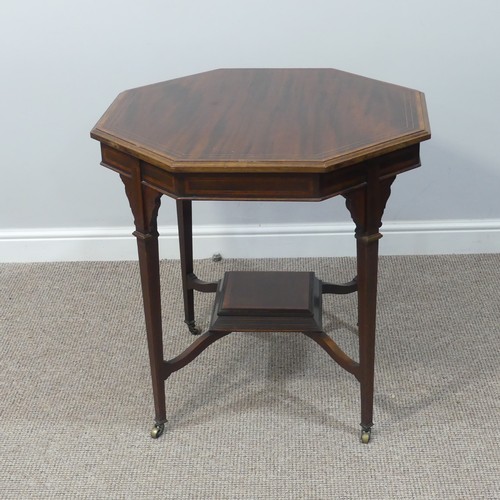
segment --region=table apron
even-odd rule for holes
[[[356,189],[366,184],[370,171],[377,170],[380,180],[392,177],[400,173],[420,166],[419,145],[418,144],[344,168],[338,168],[326,173],[310,172],[297,173],[289,172],[196,172],[190,173],[169,171],[149,163],[106,145],[102,147],[102,165],[128,177],[136,176],[143,184],[175,199],[209,200],[234,200],[243,201],[247,200],[270,201],[321,201]]]

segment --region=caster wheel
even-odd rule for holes
[[[361,433],[361,442],[364,444],[368,444],[370,440],[371,434],[371,430],[363,430]]]
[[[189,321],[191,322],[186,322],[187,325],[191,334],[195,335],[199,335],[202,333],[201,331],[196,325],[194,321]]]
[[[150,434],[153,439],[157,439],[158,438],[163,434],[164,430],[164,424],[155,424],[153,428],[152,429]]]

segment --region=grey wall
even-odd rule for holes
[[[59,0],[2,0],[0,21],[1,79],[1,128],[0,229],[106,227],[131,226],[131,215],[117,175],[99,166],[99,144],[88,137],[90,129],[120,90],[220,67],[333,67],[425,91],[434,138],[422,146],[423,168],[399,177],[386,213],[385,221],[500,219],[500,161],[498,157],[500,102],[499,29],[500,1],[421,0],[415,3],[398,0],[319,1],[259,0],[240,2],[234,0],[190,1],[87,0],[78,2]],[[321,204],[254,204],[252,211],[236,202],[229,211],[227,204],[211,203],[195,205],[195,224],[321,222],[348,220],[340,200],[334,199]],[[160,217],[161,225],[174,224],[174,211],[163,208]],[[164,206],[173,207],[171,200],[164,200]]]

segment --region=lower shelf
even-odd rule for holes
[[[242,331],[283,331],[316,332],[322,331],[322,316],[321,283],[312,272],[248,272],[235,271],[226,272],[217,289],[216,296],[209,329],[213,331],[225,332]]]

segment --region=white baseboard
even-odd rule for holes
[[[353,236],[353,224],[348,223],[310,225],[302,224],[275,225],[213,226],[194,226],[194,258],[207,258],[217,253],[227,258],[318,257],[355,255],[355,244]],[[0,230],[0,262],[100,261],[113,260],[137,260],[135,239],[131,234],[132,228],[75,228],[70,229]],[[405,255],[469,253],[500,253],[500,220],[432,221],[385,223],[382,229],[384,236],[380,246],[380,254],[385,255]],[[160,227],[160,254],[163,259],[179,257],[177,227]]]

